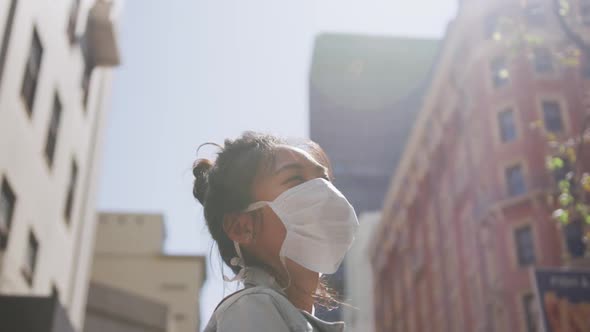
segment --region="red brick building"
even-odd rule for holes
[[[375,318],[377,331],[511,331],[539,331],[533,301],[530,271],[532,266],[560,266],[570,262],[560,230],[550,216],[551,212],[546,199],[552,180],[545,167],[546,141],[538,130],[544,130],[563,138],[579,133],[584,111],[584,93],[590,86],[590,66],[565,67],[555,62],[550,49],[564,39],[553,12],[551,1],[530,1],[522,14],[530,29],[544,35],[547,42],[531,51],[510,55],[502,44],[493,40],[494,31],[490,26],[506,13],[519,10],[522,0],[465,1],[461,5],[457,17],[450,25],[417,121],[391,184],[383,209],[383,219],[377,232],[371,259],[375,270]],[[533,131],[529,124],[542,121],[542,128]],[[588,33],[590,26],[582,27]],[[590,10],[580,12],[590,15]]]

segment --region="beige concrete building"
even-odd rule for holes
[[[119,61],[113,3],[93,0],[80,1],[74,0],[47,1],[29,0],[0,0],[0,295],[57,295],[76,329],[82,326],[89,276],[95,227],[95,203],[97,178],[104,124],[108,108],[112,69]]]
[[[168,306],[158,301],[149,300],[135,294],[96,283],[91,283],[89,290],[84,328],[83,332],[168,332]]]
[[[199,329],[199,302],[200,292],[206,276],[205,258],[203,256],[169,255],[163,253],[163,244],[165,237],[165,223],[162,215],[152,214],[100,213],[92,273],[92,281],[117,289],[124,290],[168,305],[168,332],[193,332]]]

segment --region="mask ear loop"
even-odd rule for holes
[[[280,256],[280,260],[284,268],[288,278],[288,282],[286,286],[281,288],[281,290],[285,291],[290,287],[291,283],[291,277],[286,265],[285,258],[285,256]]]
[[[242,254],[239,244],[235,241],[233,241],[234,246],[236,253],[239,256],[231,258],[230,263],[231,266],[239,266],[241,271],[232,278],[226,277],[228,276],[223,275],[223,280],[226,282],[232,282],[243,279],[245,274],[245,261]],[[251,212],[264,206],[269,203],[264,201],[259,201],[252,204],[246,208],[243,212]]]
[[[223,275],[223,280],[226,282],[232,282],[236,281],[241,280],[243,279],[246,271],[245,270],[245,263],[239,244],[235,241],[233,242],[235,250],[238,256],[234,257],[230,260],[230,264],[233,266],[239,266],[240,270],[238,274],[237,274],[232,278],[226,277],[228,276]]]
[[[230,265],[235,266],[239,266],[241,271],[232,278],[226,277],[228,276],[223,275],[223,280],[226,282],[231,282],[243,279],[245,274],[245,261],[242,254],[239,244],[235,240],[233,243],[236,252],[238,256],[234,257],[230,260]],[[260,201],[252,204],[246,208],[243,212],[250,212],[258,209],[268,204],[269,202],[264,201]]]

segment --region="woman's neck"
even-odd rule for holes
[[[297,288],[290,286],[286,291],[287,297],[292,304],[299,309],[303,310],[311,314],[312,314],[313,307],[314,303],[313,292],[310,293],[304,292]]]
[[[319,273],[311,271],[299,265],[287,260],[288,280],[290,280],[285,290],[287,297],[294,306],[311,314],[313,309],[313,305],[315,301],[313,296],[316,292],[319,282]]]

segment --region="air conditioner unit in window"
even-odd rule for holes
[[[85,37],[86,54],[95,66],[112,67],[120,64],[120,55],[115,21],[113,16],[113,1],[97,0],[89,11]]]

